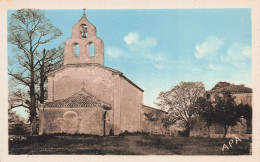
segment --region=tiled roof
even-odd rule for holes
[[[111,105],[107,103],[103,102],[99,100],[95,97],[91,95],[88,93],[83,89],[83,90],[76,94],[66,99],[61,100],[57,100],[53,102],[47,102],[45,107],[67,107],[71,108],[76,107],[102,107],[100,106],[107,108],[111,107]]]
[[[211,93],[229,92],[234,93],[252,93],[252,89],[244,86],[245,85],[235,85],[233,84],[231,85],[217,89],[208,91]]]

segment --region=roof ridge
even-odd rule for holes
[[[245,84],[234,85],[236,84],[232,84],[230,85],[216,89],[208,91],[208,92],[217,93],[223,92],[226,91],[235,92],[248,93],[252,93],[252,88],[250,88],[243,85]]]
[[[67,98],[59,100],[56,100],[52,102],[47,102],[46,105],[48,107],[87,107],[98,106],[102,106],[104,105],[108,107],[112,107],[110,106],[112,105],[99,99],[93,95],[88,92],[87,93],[83,87],[82,90],[74,94]],[[83,94],[83,98],[82,96]]]

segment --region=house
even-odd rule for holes
[[[104,43],[97,35],[96,27],[90,23],[84,13],[82,17],[72,28],[72,36],[66,41],[64,55],[64,65],[58,69],[48,74],[48,102],[39,106],[39,134],[53,134],[57,133],[76,134],[107,135],[112,134],[117,135],[125,131],[132,132],[142,132],[145,127],[142,119],[143,115],[143,90],[129,79],[120,71],[104,66]],[[89,50],[93,47],[94,51]]]
[[[231,85],[220,88],[208,91],[206,95],[207,99],[211,100],[212,101],[214,100],[214,96],[223,92],[230,92],[234,97],[235,95],[235,103],[238,104],[247,104],[252,107],[252,89],[244,86],[245,85],[235,85],[233,84]],[[211,126],[210,128],[206,127],[205,123],[202,121],[197,117],[195,122],[191,130],[190,131],[190,136],[201,137],[222,138],[224,135],[224,128],[218,125]],[[246,120],[243,118],[241,118],[241,122],[238,122],[236,126],[231,127],[227,130],[227,134],[226,137],[229,138],[233,137],[246,138],[250,138],[252,134],[252,129],[251,127],[247,127]]]

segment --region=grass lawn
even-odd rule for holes
[[[86,154],[109,155],[249,155],[250,140],[245,140],[239,141],[236,145],[235,140],[231,148],[221,151],[224,143],[229,147],[228,141],[231,139],[219,139],[184,137],[160,136],[138,135],[116,136],[103,137],[85,136],[81,135],[75,136],[33,136],[26,139],[20,140],[9,140],[9,154]]]

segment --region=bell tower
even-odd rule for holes
[[[69,64],[74,64],[91,63],[95,63],[99,64],[104,65],[104,44],[102,40],[96,36],[96,27],[90,23],[86,17],[85,10],[84,8],[84,12],[82,18],[73,26],[72,30],[72,34],[71,38],[66,41],[64,53],[64,65]]]

